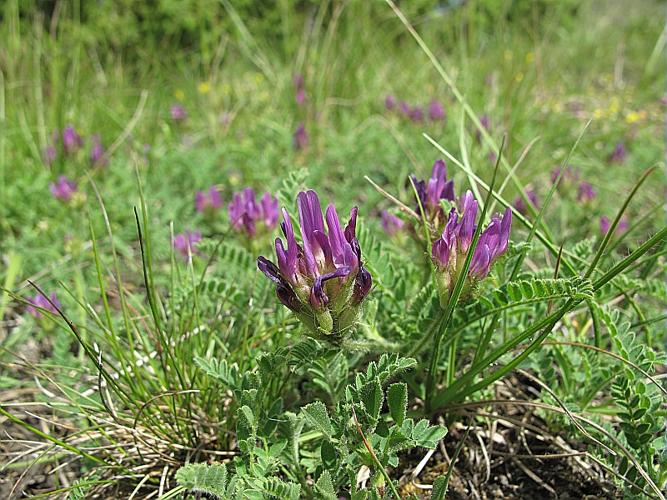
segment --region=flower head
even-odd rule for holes
[[[61,304],[56,295],[53,291],[48,298],[41,293],[39,293],[33,297],[28,299],[29,304],[27,307],[27,312],[36,318],[41,318],[42,316],[40,309],[47,311],[53,314],[58,314],[57,308],[61,308]]]
[[[187,229],[185,232],[175,235],[172,240],[173,247],[183,258],[187,259],[189,255],[197,254],[196,244],[201,241],[202,237],[199,231],[192,232]]]
[[[611,226],[611,220],[606,216],[601,216],[599,223],[600,227],[600,231],[603,236],[608,232]],[[627,219],[624,215],[620,220],[616,230],[616,234],[618,235],[622,234],[628,230],[629,224]]]
[[[430,121],[439,121],[445,119],[445,113],[444,108],[441,103],[435,100],[432,100],[429,105],[428,112]]]
[[[491,121],[489,116],[485,114],[485,115],[480,116],[479,121],[481,125],[487,132],[491,132]],[[481,132],[478,128],[475,133],[475,135],[477,142],[481,142],[482,134],[481,136]]]
[[[247,188],[240,192],[234,193],[231,201],[228,206],[228,212],[231,224],[234,229],[240,232],[244,232],[250,238],[254,237],[258,231],[258,224],[262,224],[264,230],[269,231],[277,227],[279,202],[276,198],[266,191],[258,202],[253,188]]]
[[[530,204],[535,208],[539,208],[539,201],[536,192],[530,187],[525,189],[524,193]],[[527,215],[529,212],[528,207],[524,201],[523,197],[517,196],[513,203],[514,208],[523,215]]]
[[[57,182],[49,184],[50,190],[53,196],[58,199],[64,201],[70,201],[72,197],[75,193],[77,189],[77,183],[69,179],[66,176],[62,175],[58,177]]]
[[[195,207],[197,212],[204,213],[210,213],[217,212],[222,206],[222,198],[220,193],[215,186],[211,186],[207,191],[197,191],[195,195]]]
[[[453,207],[450,212],[447,223],[441,237],[432,244],[432,259],[436,267],[436,278],[442,306],[447,304],[471,246],[476,227],[478,204],[471,192],[467,191],[461,198],[459,202],[459,212]],[[475,247],[466,279],[467,281],[463,292],[469,294],[476,282],[485,278],[489,273],[493,264],[508,248],[511,225],[511,209],[508,207],[503,215],[495,214],[486,228],[482,231]]]
[[[182,104],[173,104],[170,109],[170,115],[173,121],[178,122],[182,122],[186,120],[188,116],[187,112]]]
[[[584,181],[579,184],[577,195],[577,200],[583,203],[587,203],[593,200],[598,195],[593,187],[589,182]]]
[[[48,145],[43,152],[43,160],[46,166],[49,167],[53,164],[57,157],[57,151],[56,147],[52,145]]]
[[[423,122],[424,118],[424,111],[422,107],[420,106],[415,106],[410,109],[409,113],[409,117],[414,123],[418,123]]]
[[[560,175],[560,179],[558,187],[566,187],[571,185],[575,183],[579,178],[579,174],[573,167],[568,165],[564,170],[560,167],[556,167],[552,170],[551,175],[551,180],[552,184],[556,183]]]
[[[305,125],[302,121],[298,126],[293,136],[293,146],[295,150],[302,150],[306,148],[309,143],[309,136],[305,128]]]
[[[400,113],[404,115],[409,117],[411,110],[410,105],[405,101],[401,101],[398,105],[398,109]]]
[[[330,204],[323,215],[319,199],[314,190],[298,193],[297,200],[301,238],[301,245],[297,242],[291,219],[287,211],[283,209],[282,231],[287,245],[278,237],[275,242],[277,265],[263,257],[258,258],[258,268],[276,284],[278,298],[287,307],[293,311],[315,335],[333,339],[340,338],[357,320],[360,310],[360,305],[370,290],[372,282],[371,274],[362,266],[360,246],[356,238],[357,207],[351,209],[349,222],[343,230],[334,205]]]
[[[383,229],[388,236],[393,236],[402,230],[405,226],[405,222],[398,217],[390,213],[386,210],[381,211],[381,224]]]
[[[624,162],[627,156],[627,150],[625,146],[621,141],[615,145],[614,149],[609,157],[609,161],[613,163],[619,163],[619,164]]]
[[[455,201],[453,180],[447,181],[446,165],[444,160],[437,160],[433,165],[431,177],[427,181],[421,180],[417,180],[415,176],[410,176],[417,192],[417,205],[415,210],[419,215],[422,206],[425,215],[428,220],[435,222],[444,215],[440,202],[443,200]]]
[[[76,131],[73,126],[69,125],[62,130],[62,142],[64,151],[69,154],[72,154],[79,150],[83,145],[83,139]]]
[[[91,139],[92,141],[92,145],[90,153],[90,160],[92,165],[102,167],[106,166],[108,163],[108,159],[106,155],[105,150],[101,142],[99,135],[93,135]]]
[[[387,95],[384,100],[385,108],[390,111],[395,109],[397,104],[396,99],[393,95]]]

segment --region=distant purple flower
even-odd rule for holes
[[[211,186],[207,191],[197,191],[195,197],[195,207],[197,211],[201,213],[208,212],[215,212],[221,208],[223,203],[222,202],[221,194],[215,186]]]
[[[410,105],[405,101],[401,101],[398,106],[398,109],[400,113],[404,115],[409,117],[411,110]]]
[[[358,318],[360,304],[369,292],[372,284],[371,274],[362,266],[361,250],[355,234],[356,230],[357,207],[352,208],[347,226],[343,230],[334,205],[330,204],[326,210],[327,232],[318,195],[313,190],[299,193],[297,199],[302,245],[297,243],[289,213],[283,208],[284,221],[281,226],[287,247],[280,238],[276,239],[275,246],[278,265],[260,256],[258,260],[258,268],[276,284],[278,299],[296,314],[316,336],[327,339],[336,339],[348,332]]]
[[[573,167],[568,165],[562,175],[561,175],[562,167],[556,167],[552,170],[551,175],[551,180],[552,184],[556,182],[559,176],[561,176],[561,179],[559,183],[560,188],[560,184],[569,185],[575,183],[579,178],[579,173],[573,169]]]
[[[415,211],[420,215],[420,203],[423,208],[426,218],[434,222],[444,215],[440,202],[442,200],[455,201],[453,180],[447,181],[446,165],[444,160],[437,160],[433,165],[431,177],[428,181],[418,180],[413,174],[411,177],[417,192],[417,205]]]
[[[305,102],[306,100],[306,96],[305,89],[299,89],[296,93],[295,99],[298,106],[302,106]]]
[[[479,121],[481,125],[487,132],[491,132],[491,121],[489,116],[485,114],[485,115],[480,116]],[[477,142],[481,142],[482,134],[481,136],[481,132],[478,128],[475,133],[476,138]]]
[[[454,208],[450,210],[448,221],[440,238],[432,244],[432,257],[437,269],[436,278],[442,306],[445,306],[449,300],[459,273],[467,254],[470,249],[475,230],[478,205],[471,192],[467,191],[462,197],[459,203],[459,212]],[[493,264],[508,248],[512,216],[509,206],[503,215],[495,214],[486,228],[482,232],[475,248],[466,280],[470,282],[466,288],[469,292],[474,281],[483,279],[488,275]]]
[[[445,113],[444,108],[441,103],[435,100],[432,100],[429,105],[428,112],[430,121],[439,121],[445,119]]]
[[[181,104],[173,104],[170,109],[170,115],[173,121],[177,122],[181,122],[185,121],[188,117],[187,111],[185,109]]]
[[[193,255],[197,253],[196,247],[197,243],[201,241],[202,237],[199,231],[192,232],[187,230],[183,233],[181,233],[174,236],[172,242],[173,248],[183,257],[187,259],[189,255]]]
[[[599,221],[600,227],[600,231],[604,236],[608,232],[611,226],[611,220],[606,216],[602,216]],[[629,227],[628,219],[624,216],[620,220],[616,230],[616,234],[619,235],[627,231]]]
[[[104,148],[101,142],[99,135],[93,135],[91,139],[92,141],[92,145],[90,153],[90,160],[92,165],[102,167],[106,166],[108,163],[108,159]]]
[[[64,201],[70,201],[77,189],[77,183],[69,179],[66,176],[62,175],[58,177],[57,182],[49,184],[50,190],[53,196],[58,199]]]
[[[420,106],[415,106],[410,109],[409,114],[410,119],[415,123],[418,123],[423,122],[424,118],[424,111],[422,107]]]
[[[528,207],[524,201],[523,197],[519,196],[514,200],[513,205],[516,210],[523,215],[527,215],[529,212]],[[524,193],[529,202],[536,210],[539,206],[539,202],[536,192],[531,188],[526,188]]]
[[[50,167],[57,158],[57,151],[56,147],[52,145],[48,145],[43,152],[43,160],[46,166]]]
[[[590,183],[582,180],[578,188],[577,195],[577,199],[579,202],[586,203],[592,201],[597,195],[596,191]]]
[[[261,223],[265,230],[269,231],[273,229],[277,226],[279,214],[279,204],[277,199],[269,193],[264,193],[261,199],[257,203],[255,193],[252,188],[247,188],[240,192],[234,193],[231,201],[228,206],[228,212],[231,224],[234,229],[240,232],[244,232],[248,237],[254,237],[257,233],[257,224]]]
[[[79,150],[83,145],[83,140],[81,136],[77,133],[73,126],[69,125],[62,130],[62,138],[63,148],[66,153],[72,154]]]
[[[396,99],[393,95],[387,95],[384,100],[385,108],[390,111],[395,109],[397,104]]]
[[[383,229],[388,236],[393,236],[404,228],[405,222],[398,217],[390,213],[386,210],[381,211],[381,224]]]
[[[57,308],[61,308],[61,304],[56,295],[55,292],[51,292],[48,299],[41,293],[39,293],[33,297],[28,299],[29,304],[27,307],[27,312],[37,319],[42,318],[42,313],[39,309],[45,310],[53,314],[58,314]]]
[[[304,85],[305,81],[303,75],[299,74],[295,74],[293,78],[293,83],[296,90],[298,90],[304,88]]]
[[[609,157],[609,161],[613,163],[623,163],[627,156],[627,150],[625,146],[622,142],[618,142],[615,146],[613,151]]]
[[[309,136],[305,128],[305,125],[302,121],[298,126],[293,136],[293,145],[294,149],[298,151],[304,149],[308,146],[309,142]]]

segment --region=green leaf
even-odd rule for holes
[[[430,449],[434,449],[439,441],[447,434],[447,430],[445,427],[438,425],[434,426],[430,426],[427,420],[423,419],[416,424],[413,431],[412,436],[417,445]]]
[[[408,398],[407,389],[407,384],[403,383],[394,383],[388,387],[387,394],[387,401],[390,414],[397,426],[401,426],[406,416]]]
[[[336,500],[337,498],[336,491],[335,491],[330,472],[328,470],[324,470],[315,484],[315,490],[319,498],[323,500]]]
[[[326,438],[330,440],[334,433],[334,429],[325,405],[319,401],[311,403],[302,408],[302,412],[307,421],[317,430],[323,433]]]
[[[448,487],[448,483],[447,476],[440,476],[434,481],[431,496],[431,500],[444,500],[445,498]]]
[[[374,430],[380,415],[384,398],[384,396],[381,384],[378,378],[376,378],[365,385],[361,393],[361,401],[365,408],[370,421],[370,431]]]
[[[213,464],[199,463],[197,464],[189,464],[182,467],[177,471],[176,476],[177,483],[187,489],[193,492],[207,494],[221,499],[225,498],[225,486],[227,478],[227,472],[226,467],[222,464]]]

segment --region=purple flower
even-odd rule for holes
[[[583,203],[587,203],[593,200],[597,195],[597,194],[593,187],[589,182],[584,181],[579,184],[577,195],[577,200]]]
[[[410,176],[417,192],[417,205],[415,211],[420,215],[420,204],[423,209],[427,219],[434,222],[441,216],[444,215],[439,201],[444,200],[455,201],[453,180],[447,181],[446,165],[444,160],[437,160],[433,165],[431,177],[427,181],[421,180],[417,180],[415,176]]]
[[[574,170],[572,166],[567,166],[564,171],[562,175],[561,174],[562,168],[560,167],[556,167],[552,170],[551,175],[551,180],[552,184],[556,182],[559,176],[561,177],[558,187],[561,187],[561,185],[569,185],[575,183],[579,178],[579,173]]]
[[[278,266],[260,255],[258,262],[259,269],[276,284],[278,298],[287,307],[294,311],[316,336],[335,339],[346,333],[357,322],[361,303],[369,292],[372,284],[371,274],[362,266],[360,246],[356,238],[357,207],[352,208],[348,224],[343,229],[334,205],[328,205],[324,218],[318,196],[314,190],[298,193],[297,202],[302,245],[297,243],[291,219],[287,211],[283,209],[283,221],[281,228],[286,240],[286,246],[279,237],[274,241]],[[324,224],[325,218],[328,232]]]
[[[293,78],[293,83],[296,90],[304,89],[304,85],[305,81],[303,75],[299,74],[295,74]]]
[[[184,107],[180,104],[173,104],[170,109],[170,115],[173,121],[178,122],[182,122],[186,120],[188,116],[187,112]]]
[[[70,201],[77,189],[77,183],[69,179],[66,176],[62,175],[58,177],[57,182],[49,184],[50,190],[53,196],[58,199],[64,201]]]
[[[610,219],[606,216],[602,216],[599,221],[600,227],[600,232],[604,235],[610,230],[611,223]],[[629,226],[628,219],[624,216],[620,220],[616,230],[616,234],[619,235],[627,231]]]
[[[57,158],[57,151],[56,147],[52,145],[48,145],[43,152],[43,160],[46,166],[50,167]]]
[[[409,104],[405,101],[401,101],[398,106],[399,112],[404,115],[409,117],[411,109],[410,108]]]
[[[309,136],[305,128],[305,125],[302,121],[298,126],[293,136],[293,145],[294,149],[298,151],[306,148],[309,143]]]
[[[492,131],[491,130],[491,121],[489,116],[485,114],[486,115],[482,115],[479,119],[481,126],[488,132]],[[481,142],[481,132],[478,128],[475,133],[476,138],[477,142]]]
[[[201,233],[198,231],[193,232],[186,230],[186,232],[175,235],[172,240],[173,247],[183,258],[187,259],[189,255],[197,254],[196,245],[202,238]]]
[[[455,208],[451,209],[446,226],[440,238],[432,244],[432,258],[437,270],[436,279],[442,305],[446,306],[471,245],[475,230],[478,205],[471,192],[467,191],[461,198],[459,202],[459,213]],[[489,273],[493,264],[508,248],[512,216],[509,206],[502,216],[498,214],[493,215],[489,224],[482,232],[475,247],[467,278],[468,282],[463,292],[470,293],[475,282],[485,278]]]
[[[627,156],[627,150],[625,146],[622,142],[618,142],[615,146],[613,151],[609,157],[609,161],[613,163],[623,163]]]
[[[527,215],[529,212],[528,207],[524,201],[523,197],[519,196],[514,200],[513,205],[516,210],[523,215]],[[526,188],[524,193],[530,204],[536,209],[539,207],[539,202],[536,192],[531,188]]]
[[[28,299],[29,304],[27,307],[27,312],[37,319],[42,318],[42,313],[40,309],[47,311],[53,314],[58,314],[57,308],[61,308],[61,304],[56,295],[55,292],[51,292],[48,299],[41,293],[39,293],[33,297]]]
[[[231,224],[234,229],[240,232],[244,232],[250,238],[254,237],[257,233],[257,224],[262,222],[264,230],[269,231],[277,227],[279,206],[278,200],[269,193],[264,193],[258,203],[253,188],[246,188],[241,192],[234,193],[231,201],[228,206],[228,212]]]
[[[418,106],[415,106],[409,110],[409,117],[414,123],[418,123],[423,122],[424,118],[424,111],[422,107]]]
[[[90,153],[90,161],[93,166],[105,167],[108,163],[108,159],[106,155],[105,150],[101,142],[99,135],[93,135],[91,139],[92,141],[92,145]]]
[[[77,133],[73,126],[69,125],[62,130],[62,138],[63,148],[66,153],[72,154],[79,150],[83,145],[83,140],[81,136]]]
[[[195,205],[196,211],[202,213],[206,212],[211,213],[218,211],[222,206],[222,198],[220,193],[215,186],[211,186],[207,191],[197,191],[195,197]]]
[[[444,108],[441,103],[435,100],[432,100],[429,105],[428,112],[430,121],[439,121],[445,119],[445,113]]]
[[[305,102],[306,100],[306,96],[305,89],[299,89],[296,93],[295,99],[298,106],[302,106]]]
[[[385,108],[390,111],[395,109],[397,104],[396,99],[393,95],[387,95],[384,100]]]
[[[390,236],[393,236],[402,230],[405,226],[405,222],[398,217],[390,213],[386,210],[381,211],[381,225],[386,234]]]

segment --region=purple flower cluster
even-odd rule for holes
[[[298,126],[293,135],[293,146],[295,150],[299,151],[304,149],[308,146],[309,142],[309,136],[306,130],[305,125],[302,121]]]
[[[54,197],[62,201],[66,202],[70,201],[77,190],[77,184],[75,181],[68,179],[65,175],[60,175],[55,183],[51,183],[49,187],[51,192]]]
[[[170,116],[173,121],[178,123],[187,120],[188,116],[187,112],[183,105],[179,104],[173,104],[170,109]]]
[[[240,192],[234,193],[231,201],[228,206],[228,212],[231,224],[234,229],[240,232],[244,232],[250,238],[254,237],[257,233],[257,227],[258,223],[262,223],[264,230],[269,231],[275,228],[277,225],[279,214],[279,203],[277,199],[269,193],[264,193],[258,203],[255,193],[252,188],[247,188]]]
[[[433,164],[431,177],[427,180],[418,180],[414,175],[410,177],[415,187],[417,196],[417,205],[415,211],[419,214],[422,207],[426,218],[437,226],[439,221],[444,214],[441,204],[441,200],[455,201],[453,180],[447,180],[446,163],[442,160],[438,160]]]
[[[454,285],[461,271],[472,242],[473,236],[476,230],[476,221],[478,209],[478,204],[471,192],[467,191],[461,198],[458,213],[455,207],[451,209],[446,226],[440,238],[432,244],[432,258],[438,270],[436,280],[442,305],[446,306],[453,290]],[[469,293],[476,281],[483,279],[488,275],[494,262],[507,250],[508,246],[512,218],[509,206],[503,215],[495,214],[488,225],[481,233],[473,254],[467,278],[468,282],[464,291]]]
[[[405,222],[395,215],[391,214],[386,210],[381,211],[381,225],[386,234],[391,237],[395,235],[399,232],[403,230],[405,226]]]
[[[611,220],[606,216],[601,216],[599,223],[600,227],[600,231],[603,236],[608,232],[611,226]],[[622,234],[628,230],[629,226],[628,221],[626,217],[622,217],[616,229],[616,234],[618,235]]]
[[[293,82],[295,89],[295,100],[298,106],[302,106],[305,103],[306,99],[305,85],[305,81],[303,75],[298,74],[293,77]]]
[[[516,210],[523,215],[528,215],[529,211],[528,207],[524,201],[523,197],[517,196],[514,201],[513,205]],[[539,207],[539,200],[536,193],[531,187],[525,189],[524,193],[530,204],[536,209]]]
[[[627,150],[625,146],[622,142],[618,142],[615,146],[612,152],[609,157],[609,162],[614,163],[619,163],[619,164],[624,162],[627,156]]]
[[[52,142],[46,146],[42,154],[45,165],[50,167],[58,158],[59,146],[64,153],[69,156],[75,155],[84,147],[84,139],[76,130],[72,125],[68,125],[60,132],[54,132],[52,136]],[[92,143],[89,157],[92,166],[105,166],[108,161],[105,150],[103,146],[99,135],[93,135],[91,138]]]
[[[409,119],[415,123],[419,123],[423,122],[426,114],[428,115],[428,119],[433,122],[441,121],[445,119],[445,111],[443,105],[438,101],[434,99],[426,106],[416,105],[412,106],[405,101],[397,102],[395,96],[391,95],[387,95],[384,100],[385,108],[389,111],[395,111],[401,116]]]
[[[57,314],[57,308],[61,308],[61,304],[56,295],[55,292],[51,292],[48,299],[43,294],[39,293],[33,297],[28,299],[29,304],[27,307],[27,312],[37,319],[42,318],[42,313],[39,309],[47,311],[53,314]]]
[[[588,203],[595,199],[597,195],[596,191],[590,183],[586,181],[582,181],[579,185],[577,192],[577,200],[582,203]]]
[[[172,243],[173,247],[183,258],[187,259],[189,255],[197,254],[196,244],[201,241],[202,237],[200,231],[190,231],[188,230],[173,237]]]
[[[195,195],[195,207],[197,212],[210,214],[218,211],[223,205],[221,194],[215,186],[211,186],[207,191],[197,191]]]
[[[343,230],[334,205],[328,205],[324,218],[319,198],[314,190],[298,193],[297,202],[302,245],[297,242],[291,219],[287,211],[282,209],[284,222],[280,225],[287,245],[279,238],[274,241],[278,266],[261,255],[258,259],[258,268],[275,283],[278,298],[287,307],[293,311],[315,336],[326,336],[330,339],[340,338],[357,322],[361,303],[370,291],[372,280],[370,273],[362,264],[360,247],[356,237],[357,207],[351,209],[349,222]],[[326,217],[327,230],[324,223]]]
[[[485,114],[486,115],[482,115],[479,119],[480,123],[484,129],[485,131],[490,132],[491,130],[491,121],[489,116]],[[475,136],[478,143],[481,142],[482,136],[481,132],[478,128],[475,132]],[[495,164],[495,159],[493,161]]]
[[[556,167],[552,170],[551,175],[551,180],[552,184],[556,183],[560,175],[560,180],[558,185],[558,189],[562,187],[566,188],[574,184],[578,181],[580,176],[578,171],[577,171],[571,166],[567,166],[564,171],[561,167]]]

